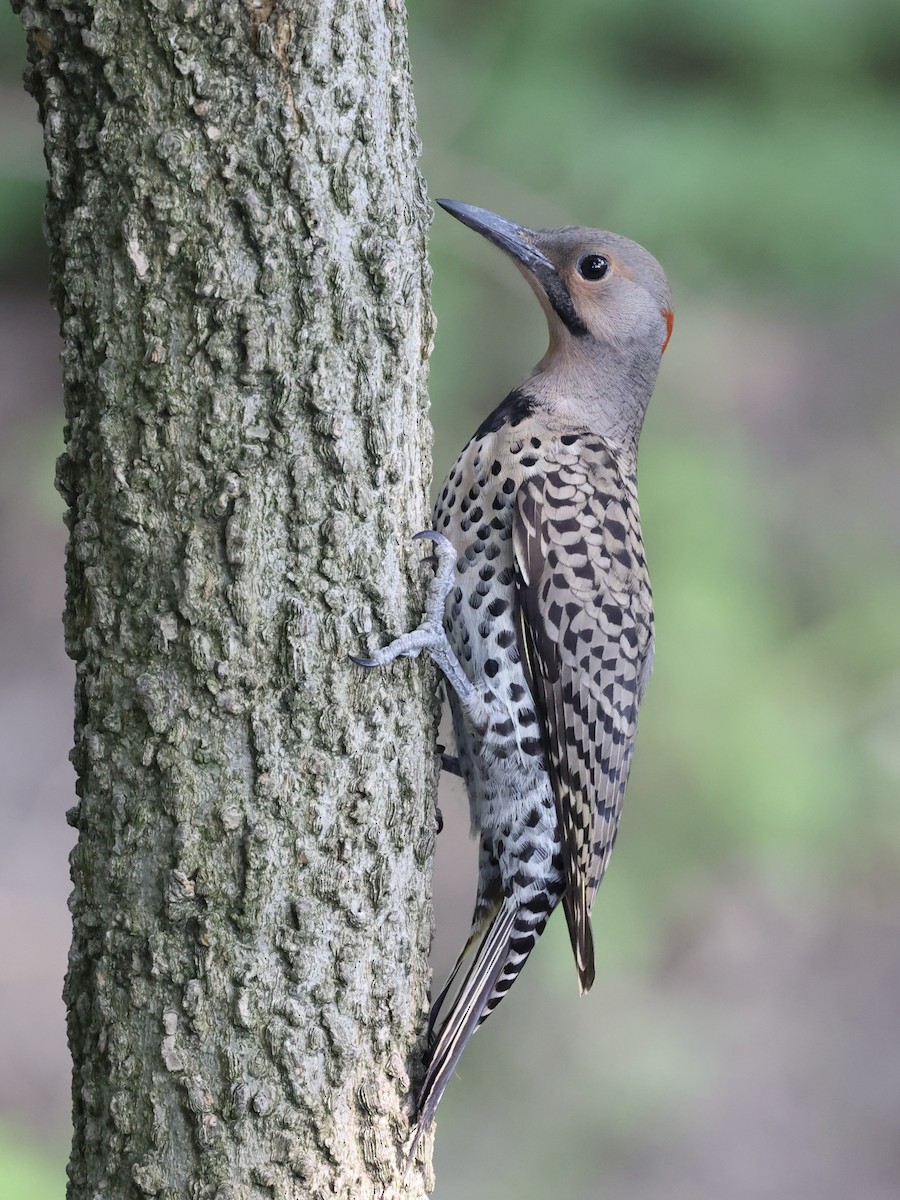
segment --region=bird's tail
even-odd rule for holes
[[[414,1156],[420,1139],[431,1123],[443,1093],[468,1041],[476,1029],[498,1005],[513,984],[545,926],[553,903],[547,898],[546,907],[519,906],[513,898],[507,898],[496,912],[479,945],[473,962],[458,993],[455,997],[428,1056],[427,1069],[418,1097],[416,1127],[409,1151],[409,1160]],[[471,938],[454,969],[450,980],[435,1002],[432,1011],[432,1024],[471,943]]]
[[[589,991],[595,980],[595,959],[593,935],[590,922],[590,914],[584,881],[580,881],[576,889],[567,889],[563,896],[563,904],[578,975],[580,991],[582,995]]]

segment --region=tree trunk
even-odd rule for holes
[[[72,905],[74,934],[66,992],[74,1067],[70,1200],[148,1197],[235,1200],[423,1195],[428,1162],[400,1180],[426,998],[435,776],[432,676],[414,663],[367,676],[346,659],[418,620],[421,597],[410,534],[425,526],[430,440],[424,381],[432,327],[424,246],[428,218],[420,175],[400,0],[14,0],[29,32],[30,86],[40,105],[50,177],[46,217],[55,299],[61,318],[68,426],[58,480],[69,505],[67,648],[77,665],[74,761],[78,775]]]

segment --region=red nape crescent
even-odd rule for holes
[[[660,353],[664,353],[669,343],[672,334],[674,323],[674,314],[672,310],[664,310],[662,314],[665,320],[667,329],[667,334]]]

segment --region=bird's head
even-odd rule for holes
[[[449,213],[508,253],[529,281],[547,315],[551,338],[550,354],[565,353],[577,341],[584,350],[592,346],[630,354],[636,350],[656,356],[657,363],[668,342],[673,324],[670,289],[664,273],[656,259],[640,245],[620,235],[583,227],[530,230],[487,210],[444,199],[436,201]]]

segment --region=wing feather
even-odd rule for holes
[[[614,841],[633,748],[637,713],[652,655],[652,600],[642,551],[635,482],[622,474],[611,451],[595,438],[559,450],[559,455],[519,488],[513,524],[513,543],[517,574],[518,626],[522,658],[541,724],[546,759],[557,808],[566,885],[563,901],[582,990],[588,990],[594,978],[594,954],[589,913]]]

